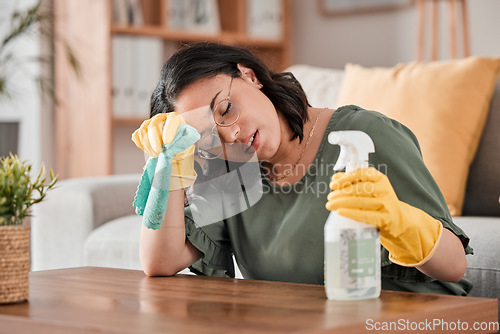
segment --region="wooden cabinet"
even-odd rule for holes
[[[55,84],[58,101],[55,115],[56,169],[61,178],[108,175],[114,173],[140,172],[136,166],[128,168],[128,162],[122,158],[127,155],[129,148],[119,146],[126,142],[131,145],[130,135],[140,124],[144,117],[115,117],[112,108],[112,37],[118,35],[145,36],[157,38],[176,47],[186,43],[205,41],[217,42],[247,47],[264,59],[271,69],[278,71],[283,69],[291,64],[290,0],[281,0],[282,12],[282,33],[279,39],[256,38],[250,37],[247,33],[248,0],[217,0],[220,22],[220,34],[210,34],[195,33],[184,30],[173,30],[168,28],[167,15],[170,0],[142,0],[143,25],[115,25],[112,20],[113,0],[54,0],[55,31],[63,40],[68,41],[74,50],[82,68],[80,76],[74,74],[70,69],[65,48],[63,43],[56,44],[55,55]],[[138,151],[131,146],[134,151],[135,157],[139,154],[140,166],[144,161]],[[121,133],[123,138],[116,138]],[[170,55],[165,54],[165,60]]]

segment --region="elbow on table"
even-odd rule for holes
[[[170,262],[166,262],[165,259],[146,256],[141,254],[140,260],[143,271],[146,275],[150,277],[157,276],[172,276],[176,274],[179,270],[175,267]]]
[[[164,267],[158,266],[160,265],[147,264],[141,263],[141,264],[143,271],[146,275],[150,277],[165,276],[171,276],[175,275],[178,271],[172,268]]]

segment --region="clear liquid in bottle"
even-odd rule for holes
[[[359,222],[343,217],[332,211],[325,225],[325,288],[328,299],[339,300],[350,300],[375,298],[379,297],[381,288],[380,267],[380,245],[379,232],[375,226]]]

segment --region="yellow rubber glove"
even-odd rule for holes
[[[327,210],[334,210],[339,214],[350,219],[375,225],[380,229],[381,244],[390,252],[390,260],[394,263],[404,266],[413,267],[422,265],[431,258],[438,246],[443,228],[441,223],[423,211],[419,209],[400,201],[394,191],[387,176],[372,167],[364,169],[359,169],[350,173],[336,173],[332,178],[330,185],[332,192],[328,195]]]
[[[179,125],[186,124],[182,116],[174,111],[169,113],[160,113],[149,119],[144,121],[139,128],[132,135],[132,141],[147,154],[153,158],[157,158],[159,154],[163,151],[163,145],[171,143],[175,136]],[[194,169],[194,158],[195,146],[191,145],[188,149],[173,156],[172,163],[172,172],[170,182],[170,190],[176,190],[185,188],[190,186],[195,182],[197,175]]]
[[[185,124],[185,122],[181,115],[172,111],[171,113],[160,113],[149,119],[144,121],[139,128],[132,135],[132,141],[148,155],[154,158],[158,157],[159,153],[163,151],[163,144],[170,144],[173,139],[180,124]]]

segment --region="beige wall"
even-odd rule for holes
[[[368,66],[391,66],[399,62],[414,61],[416,53],[417,28],[417,9],[412,7],[396,11],[329,17],[322,15],[318,7],[319,0],[308,1],[302,0],[293,0],[293,10],[294,62],[326,67],[343,68],[346,62],[353,62]],[[491,56],[500,57],[500,0],[468,0],[467,5],[469,16],[471,51],[473,55]],[[443,7],[441,11],[441,21],[444,25],[441,34],[442,48],[441,57],[448,58],[448,50],[445,38],[447,23],[447,8]]]

